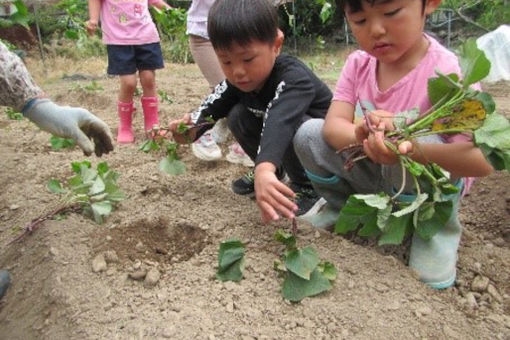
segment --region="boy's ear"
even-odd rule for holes
[[[443,0],[427,0],[425,5],[424,14],[427,15],[432,14],[440,5],[442,1]]]
[[[284,39],[284,33],[279,29],[278,28],[277,35],[277,36],[274,43],[275,52],[276,52],[279,54],[283,45]]]

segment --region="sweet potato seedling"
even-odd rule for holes
[[[159,163],[158,167],[161,171],[171,175],[179,175],[186,172],[186,165],[179,159],[178,152],[178,144],[174,142],[170,141],[171,135],[170,130],[156,126],[148,133],[149,137],[145,142],[140,145],[139,150],[147,153],[152,152],[158,152],[163,151],[165,155],[163,159]]]
[[[298,302],[307,297],[315,296],[331,289],[332,285],[331,282],[335,280],[337,276],[337,271],[335,267],[332,263],[325,261],[321,261],[315,249],[311,246],[307,246],[302,248],[298,248],[295,235],[286,232],[282,230],[278,230],[275,234],[275,239],[283,244],[285,248],[280,260],[276,260],[274,264],[274,269],[278,271],[284,278],[282,289],[282,294],[285,299],[294,302]]]
[[[52,135],[50,138],[50,144],[52,149],[55,150],[59,150],[68,148],[71,149],[75,147],[76,143],[73,139],[68,139]]]
[[[92,169],[90,161],[72,162],[71,165],[72,169],[75,175],[71,177],[63,185],[58,179],[52,179],[48,182],[47,186],[50,191],[62,195],[61,198],[49,212],[32,220],[24,229],[24,233],[17,237],[14,241],[21,239],[27,234],[39,227],[42,222],[70,212],[81,212],[87,216],[92,218],[96,223],[100,224],[104,222],[104,218],[109,215],[119,202],[125,199],[125,195],[119,188],[117,184],[119,174],[109,168],[106,162],[102,162],[97,165],[96,169]]]

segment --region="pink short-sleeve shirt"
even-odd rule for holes
[[[103,37],[103,43],[113,45],[137,45],[153,43],[160,41],[158,32],[149,12],[149,6],[158,0],[101,0],[101,10],[100,14]]]

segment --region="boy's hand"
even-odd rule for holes
[[[255,169],[255,191],[257,204],[260,210],[263,223],[279,220],[280,214],[287,218],[291,219],[295,217],[294,213],[297,209],[296,204],[288,197],[294,197],[295,193],[278,179],[275,173],[276,167],[271,163],[265,162],[257,165]]]
[[[98,27],[98,22],[94,20],[87,20],[85,24],[85,28],[89,36],[93,36],[95,33]]]
[[[196,133],[196,129],[193,129],[191,125],[191,118],[190,114],[185,114],[181,119],[177,119],[169,122],[168,128],[172,133],[173,138],[177,143],[182,144],[188,144],[193,142]],[[183,127],[186,127],[183,132]]]

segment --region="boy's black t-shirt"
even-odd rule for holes
[[[204,122],[208,116],[215,120],[226,117],[234,105],[241,103],[258,118],[265,120],[261,133],[260,146],[255,164],[267,161],[279,166],[282,161],[284,153],[292,142],[295,132],[304,121],[311,118],[324,118],[326,114],[332,99],[331,90],[302,62],[296,58],[288,55],[280,55],[276,59],[273,69],[262,89],[258,92],[243,92],[226,80],[216,86],[215,90],[206,98],[197,111],[192,114],[192,119],[194,123]],[[197,138],[205,132],[206,128],[198,133]]]

